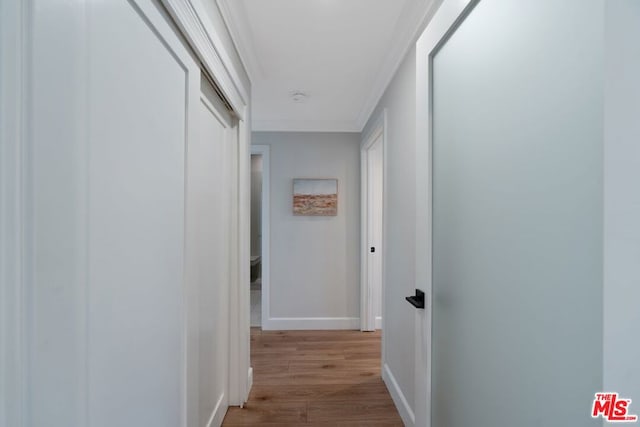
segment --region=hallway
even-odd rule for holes
[[[640,422],[640,268],[640,0],[106,0],[100,1],[0,0],[0,427],[217,427],[221,426],[600,427],[608,421]]]
[[[237,407],[229,407],[223,426],[257,425],[268,426],[403,426],[402,421],[380,376],[381,332],[339,331],[263,331],[254,327],[251,332],[251,358],[254,371],[254,383],[248,402],[243,410]]]

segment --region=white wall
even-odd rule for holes
[[[251,158],[251,255],[261,255],[261,235],[262,195],[262,162],[263,160],[261,155],[252,155]]]
[[[604,167],[605,193],[604,228],[604,390],[620,392],[624,397],[633,399],[630,412],[640,415],[640,344],[637,338],[640,327],[640,194],[637,187],[640,180],[640,80],[640,3],[636,0],[612,0],[606,2],[605,43],[605,140]]]
[[[387,112],[386,193],[386,258],[384,266],[385,278],[385,292],[384,335],[385,361],[401,392],[412,409],[414,405],[414,310],[405,300],[405,296],[414,295],[415,237],[415,49],[412,49],[407,55],[373,113],[364,131],[368,131],[385,108]]]
[[[360,192],[359,188],[360,172],[359,145],[361,136],[356,133],[265,133],[253,133],[252,143],[270,145],[270,233],[271,237],[270,320],[271,327],[280,329],[297,328],[359,328],[359,286]],[[292,182],[293,178],[338,178],[338,215],[324,217],[294,216],[292,212]]]

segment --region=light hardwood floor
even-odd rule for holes
[[[243,426],[250,425],[286,427],[291,426],[323,427],[334,426],[344,427],[369,426],[403,426],[402,422],[380,375],[380,332],[342,331],[263,331],[252,327],[251,338],[251,355],[254,372],[254,383],[248,402],[243,409],[236,407],[229,408],[222,426]]]

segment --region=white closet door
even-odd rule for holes
[[[138,5],[127,2],[95,2],[91,9],[90,21],[91,57],[89,95],[91,116],[89,158],[89,259],[89,381],[91,426],[177,426],[182,423],[183,411],[185,344],[183,339],[185,328],[184,273],[185,149],[187,145],[190,79],[199,79],[199,73],[177,36],[153,4],[142,1]]]
[[[231,248],[233,237],[232,210],[234,189],[232,175],[234,170],[231,165],[238,160],[234,154],[233,120],[207,80],[202,79],[198,111],[198,136],[190,142],[188,150],[187,242],[188,278],[191,298],[198,313],[198,321],[191,333],[197,335],[198,347],[196,366],[189,366],[189,369],[197,369],[198,422],[193,425],[220,425],[229,402],[229,320],[230,288],[233,282],[233,263],[234,253]]]
[[[185,426],[186,302],[184,297],[185,181],[185,151],[197,109],[200,70],[161,6],[150,0],[91,2],[56,2],[32,0],[30,92],[33,96],[30,119],[28,232],[29,236],[28,321],[28,360],[27,425],[57,427],[146,426]]]

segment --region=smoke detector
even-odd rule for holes
[[[308,94],[302,91],[298,90],[293,90],[295,91],[291,91],[289,95],[291,100],[295,103],[303,103],[309,98]]]

